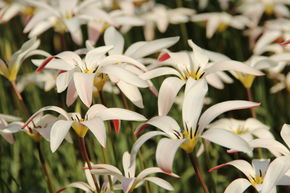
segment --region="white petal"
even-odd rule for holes
[[[172,171],[172,167],[175,155],[180,145],[186,141],[186,139],[179,140],[175,140],[166,138],[164,138],[159,141],[156,152],[156,160],[159,167],[163,170],[168,173],[171,173]]]
[[[60,120],[56,122],[55,122],[52,127],[51,129],[50,138],[50,147],[52,152],[55,152],[62,142],[66,136],[73,122],[74,121],[70,121]]]
[[[194,82],[193,84],[188,80],[185,93],[184,95],[184,99],[182,109],[182,115],[184,126],[188,128],[189,129],[194,129],[196,128],[196,124],[201,112],[204,102],[204,98],[207,92],[208,88],[207,84],[204,78],[199,80]],[[192,87],[187,85],[192,84]]]
[[[5,140],[11,144],[13,144],[15,142],[14,138],[12,134],[0,133],[0,134]]]
[[[263,181],[263,185],[262,188],[261,193],[267,193],[271,191],[272,189],[279,181],[290,168],[290,158],[285,156],[284,156],[277,158],[273,161],[270,164],[267,171]]]
[[[88,107],[91,105],[92,101],[93,83],[95,75],[94,73],[90,74],[87,73],[75,72],[73,76],[75,87],[78,94],[83,103]]]
[[[163,132],[159,131],[151,131],[153,132],[148,132],[143,135],[137,139],[135,143],[133,145],[131,151],[130,164],[130,168],[135,161],[136,157],[136,156],[139,150],[144,143],[148,140],[155,136],[162,135],[167,135]]]
[[[109,51],[110,55],[118,54],[122,54],[123,53],[124,43],[124,39],[122,35],[113,27],[111,26],[105,31],[104,35],[104,39],[105,45],[113,45],[114,47],[113,49]]]
[[[159,173],[163,173],[171,176],[177,178],[179,178],[179,176],[173,173],[168,173],[158,167],[149,167],[151,168],[147,168],[140,172],[136,179],[137,180],[141,180],[145,178],[149,175]]]
[[[254,49],[254,53],[258,55],[261,54],[261,51],[264,47],[272,42],[278,38],[281,34],[281,32],[280,31],[272,30],[267,30],[263,35],[257,42]]]
[[[280,134],[284,141],[287,145],[290,150],[290,125],[286,124],[284,124],[281,130]]]
[[[122,173],[119,169],[114,166],[107,164],[93,164],[92,167],[92,173],[98,173],[98,170],[105,169],[112,172],[112,173],[116,174],[116,177],[122,177]]]
[[[70,81],[68,86],[66,98],[66,104],[68,107],[72,105],[76,99],[78,95],[77,94],[74,82],[72,81]]]
[[[254,148],[266,148],[273,154],[277,157],[282,155],[286,155],[289,154],[289,151],[284,145],[277,141],[273,139],[256,139],[254,140],[249,142],[250,146]]]
[[[198,131],[202,132],[203,129],[213,120],[218,116],[223,113],[228,111],[235,110],[251,108],[256,107],[260,105],[260,103],[257,103],[248,101],[236,100],[231,100],[233,101],[228,101],[219,103],[212,106],[205,111],[200,118],[198,125],[199,125],[198,130]]]
[[[247,180],[243,178],[239,178],[235,180],[230,183],[227,187],[224,193],[243,193],[250,185],[251,187],[251,183]]]
[[[148,87],[148,83],[144,80],[143,80],[134,74],[120,67],[116,66],[109,65],[111,66],[106,66],[102,68],[101,72],[105,73],[109,75],[113,75],[116,78],[133,85],[139,87],[144,88]]]
[[[131,157],[129,153],[127,152],[126,151],[123,155],[123,159],[122,160],[124,172],[126,177],[130,178],[135,177],[135,171],[136,165],[135,161],[134,164],[133,162],[130,168],[130,157]]]
[[[40,109],[31,116],[25,123],[22,127],[23,128],[24,128],[34,119],[41,113],[45,111],[54,111],[62,115],[68,120],[70,119],[70,118],[67,112],[61,108],[56,106],[47,106],[45,107],[44,107]]]
[[[105,109],[97,115],[103,120],[113,120],[117,119],[120,120],[137,121],[143,121],[147,120],[144,116],[140,114],[126,109],[116,108],[109,108]]]
[[[175,190],[174,189],[172,185],[168,182],[158,177],[146,177],[145,180],[149,181],[159,186],[164,189],[171,191]]]
[[[64,91],[68,86],[70,81],[71,81],[72,77],[72,75],[70,71],[68,72],[64,72],[59,74],[56,79],[57,92],[60,93]]]
[[[68,19],[64,19],[64,23],[65,23],[67,27],[69,32],[70,32],[72,39],[77,45],[81,45],[83,42],[83,40],[80,21],[79,19],[75,17],[75,18]]]
[[[144,108],[142,97],[142,96],[138,88],[138,87],[132,85],[122,81],[119,81],[117,84],[120,89],[127,98],[135,105],[140,108]]]
[[[159,67],[161,68],[157,68],[144,73],[145,74],[140,75],[141,78],[145,80],[153,79],[153,78],[166,75],[175,75],[179,77],[180,75],[180,73],[176,70],[170,67]]]
[[[179,39],[179,37],[172,37],[168,38],[164,38],[148,42],[142,46],[138,49],[132,54],[130,56],[134,58],[142,58],[144,57],[160,51],[165,48],[167,48],[175,44]]]
[[[225,147],[239,151],[246,152],[244,153],[249,153],[253,150],[252,149],[248,143],[242,138],[240,136],[233,133],[229,131],[223,129],[219,129],[215,128],[216,129],[210,129],[204,132],[201,137]]]
[[[88,109],[88,110],[85,116],[85,118],[86,116],[88,120],[92,119],[97,116],[99,116],[102,112],[104,110],[108,108],[101,104],[96,104],[92,106]]]
[[[86,121],[82,122],[82,124],[88,127],[91,132],[92,132],[99,142],[103,147],[106,147],[106,128],[103,121],[104,120],[100,120],[102,119],[96,117],[96,118]]]
[[[206,69],[205,76],[212,73],[219,71],[229,71],[240,72],[257,76],[261,76],[265,74],[260,71],[241,62],[236,61],[232,60],[227,60],[229,61],[223,61],[214,63],[212,66]]]
[[[29,34],[29,38],[35,37],[41,34],[45,31],[52,27],[54,24],[53,22],[44,20],[44,21],[39,22],[30,32]]]
[[[173,104],[176,96],[179,91],[184,84],[184,82],[178,78],[174,77],[170,77],[166,79],[165,79],[162,84],[159,91],[158,100],[158,108],[159,116],[163,115],[167,115]]]

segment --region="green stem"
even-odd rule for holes
[[[84,137],[79,137],[80,146],[81,150],[82,156],[84,160],[87,164],[89,169],[91,170],[92,168],[90,160],[88,155],[86,146]],[[92,176],[94,183],[96,187],[96,192],[99,193],[100,193],[100,189],[98,185],[97,180],[95,176],[95,175],[92,174]]]
[[[194,156],[190,153],[188,153],[188,156],[191,163],[200,182],[202,186],[202,188],[204,192],[205,193],[209,193],[208,189],[206,185],[206,184],[203,179],[202,174],[199,169],[198,166],[198,162],[195,156]]]
[[[246,88],[247,96],[249,101],[253,101],[253,96],[250,88]],[[256,118],[256,114],[253,108],[249,109],[251,110],[251,114],[253,118]]]
[[[49,174],[45,160],[41,150],[40,143],[41,142],[36,142],[36,146],[38,151],[39,158],[41,165],[42,168],[45,175],[47,179],[47,183],[49,190],[50,193],[54,193],[55,192],[51,177]]]
[[[10,84],[11,82],[12,87],[18,101],[19,107],[20,105],[20,108],[24,114],[24,115],[28,117],[29,115],[27,108],[27,107],[24,102],[20,92],[18,91],[15,81],[11,81]]]

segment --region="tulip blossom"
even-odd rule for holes
[[[290,73],[289,71],[286,75],[282,74],[279,74],[275,76],[275,80],[278,81],[275,85],[270,88],[270,92],[273,93],[279,92],[280,91],[284,89],[286,89],[290,94]]]
[[[0,59],[0,74],[12,82],[15,82],[20,68],[25,59],[26,59],[31,56],[36,55],[41,55],[47,57],[51,56],[50,55],[50,54],[44,51],[36,49],[40,46],[40,41],[35,38],[34,38],[25,42],[19,50],[12,55],[12,57],[7,59],[7,61],[4,61]]]
[[[113,177],[113,179],[115,179],[121,183],[114,186],[114,189],[122,189],[124,193],[132,192],[132,191],[140,186],[146,182],[146,181],[151,182],[165,189],[170,191],[174,190],[174,189],[171,184],[164,180],[158,177],[152,177],[147,175],[149,175],[157,173],[164,173],[174,177],[178,177],[176,174],[172,173],[167,173],[161,170],[160,168],[156,167],[147,168],[142,171],[136,176],[135,173],[136,164],[135,163],[135,159],[130,165],[130,155],[127,151],[123,155],[123,162],[124,176],[122,173],[119,169],[111,165],[105,164],[94,164],[93,163],[91,172],[92,174],[103,175],[109,175]]]
[[[142,144],[152,137],[159,135],[168,137],[160,140],[157,147],[156,156],[157,163],[161,169],[167,172],[172,172],[172,164],[175,153],[179,146],[188,153],[191,153],[201,138],[203,138],[228,148],[249,153],[251,149],[247,142],[237,135],[223,129],[211,129],[205,130],[209,123],[222,113],[232,110],[251,108],[259,106],[259,103],[247,101],[236,100],[219,103],[210,107],[200,116],[204,102],[204,98],[207,92],[207,84],[204,79],[196,80],[189,78],[185,91],[182,110],[183,130],[181,130],[177,122],[173,118],[164,115],[158,116],[152,118],[144,124],[137,128],[135,132],[136,135],[140,133],[146,126],[151,125],[160,129],[162,131],[153,131],[146,133],[139,138],[132,147],[131,158],[133,160]]]
[[[121,81],[126,84],[119,83],[122,87],[119,88],[127,94],[127,90],[134,86],[136,87],[143,88],[148,87],[148,83],[144,80],[138,77],[138,75],[126,68],[131,65],[146,71],[146,67],[141,63],[127,56],[119,55],[106,56],[107,52],[114,48],[111,46],[103,46],[90,50],[83,59],[79,55],[74,52],[68,51],[62,52],[45,60],[42,66],[39,67],[38,71],[45,67],[48,68],[61,70],[61,71],[56,80],[57,92],[63,92],[67,87],[67,105],[70,106],[75,100],[78,95],[84,104],[89,107],[92,102],[92,94],[94,85],[100,90],[106,81],[109,80],[117,84]],[[40,65],[42,61],[38,61],[34,63]],[[138,100],[135,104],[138,106]],[[130,96],[129,99],[134,98]],[[140,104],[139,107],[143,107]]]
[[[0,114],[0,134],[5,140],[11,144],[15,142],[14,138],[12,134],[17,132],[20,131],[21,128],[23,124],[24,123],[20,122],[21,119],[17,117],[8,115]],[[9,122],[11,123],[8,123]]]
[[[247,178],[239,178],[231,182],[223,193],[241,193],[245,191],[249,186],[253,186],[259,193],[275,193],[276,191],[275,185],[290,185],[290,177],[285,175],[286,171],[290,168],[290,157],[282,157],[274,160],[270,163],[270,160],[258,160],[256,159],[252,160],[252,165],[247,162],[243,160],[237,160],[226,163],[209,170],[212,171],[228,165],[232,165],[241,171]]]
[[[83,40],[81,29],[81,25],[84,24],[84,20],[80,18],[80,15],[93,8],[97,6],[96,5],[97,1],[91,1],[87,0],[80,3],[78,0],[58,0],[54,2],[49,3],[41,2],[34,0],[25,0],[30,4],[36,7],[37,11],[31,19],[26,25],[24,29],[24,33],[29,33],[30,38],[37,36],[41,34],[45,31],[52,27],[59,33],[69,32],[73,40],[76,44],[81,45]]]
[[[187,83],[188,79],[193,79],[198,80],[203,78],[207,79],[210,74],[220,71],[228,70],[242,72],[247,74],[256,75],[263,75],[263,73],[240,62],[228,60],[217,62],[210,64],[208,63],[209,59],[208,55],[199,47],[190,40],[188,42],[191,47],[193,51],[188,53],[186,52],[180,52],[176,53],[168,52],[163,54],[159,57],[159,61],[164,61],[163,65],[169,64],[171,67],[158,67],[151,70],[139,76],[145,80],[148,80],[159,76],[166,75],[174,75],[178,77],[170,77],[165,79],[162,84],[159,91],[158,102],[159,115],[166,115],[171,107],[177,94],[182,87]],[[173,88],[172,85],[176,85]]]
[[[50,133],[50,147],[53,153],[56,151],[64,139],[67,135],[70,128],[73,128],[79,137],[85,137],[89,129],[97,139],[100,144],[104,147],[106,146],[106,130],[105,126],[104,121],[109,120],[120,120],[143,121],[147,119],[145,117],[137,113],[128,110],[117,108],[108,108],[100,104],[95,104],[89,108],[89,109],[83,119],[80,113],[68,113],[64,110],[58,107],[54,106],[43,107],[31,116],[24,125],[23,128],[24,128],[38,116],[41,112],[49,110],[54,111],[61,114],[64,117],[59,119],[52,125]],[[117,124],[116,130],[119,131],[119,125]]]
[[[246,17],[242,15],[237,16],[233,16],[225,12],[220,12],[222,13],[204,13],[198,14],[193,16],[191,20],[194,22],[206,21],[206,37],[210,39],[214,34],[216,31],[223,32],[229,26],[237,29],[242,30],[247,26],[251,25],[251,21]]]

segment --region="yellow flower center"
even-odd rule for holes
[[[29,16],[33,16],[35,11],[35,8],[33,7],[28,7],[23,10],[23,14]]]
[[[97,91],[101,91],[102,90],[104,85],[108,79],[108,76],[105,74],[102,73],[96,76],[95,77],[94,82],[94,86],[99,90]]]
[[[74,122],[72,125],[72,127],[79,137],[85,137],[86,134],[88,130],[88,128],[84,125],[80,123],[84,121],[83,119],[80,119],[79,122]]]
[[[234,132],[238,135],[240,135],[244,134],[248,132],[248,129],[247,129],[243,127],[240,127]]]
[[[223,23],[219,24],[219,25],[217,29],[218,32],[222,32],[226,30],[228,26],[227,24]]]
[[[191,153],[193,150],[197,142],[197,138],[196,137],[193,133],[192,130],[184,130],[183,133],[183,137],[188,140],[184,142],[180,147],[185,151],[188,153]]]
[[[270,3],[266,5],[264,10],[267,15],[272,15],[274,10],[273,9],[273,4]]]
[[[244,86],[246,88],[251,88],[252,85],[255,77],[256,76],[244,74],[243,73],[239,73],[236,77]]]

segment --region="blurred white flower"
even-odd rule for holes
[[[270,15],[275,14],[277,18],[278,17],[289,17],[290,15],[289,8],[286,6],[290,4],[290,0],[242,0],[239,9],[240,13],[241,12],[246,16],[250,18],[254,25],[253,27],[255,27],[259,24],[260,20],[264,13]]]
[[[192,16],[191,22],[192,21],[194,22],[198,22],[202,21],[206,22],[206,37],[210,39],[214,35],[215,31],[222,32],[229,26],[237,29],[242,30],[247,26],[251,26],[251,20],[247,17],[242,15],[234,16],[231,15],[225,12],[219,12],[213,13],[203,13]]]
[[[127,151],[123,155],[123,162],[124,176],[122,173],[119,169],[111,165],[105,164],[96,164],[92,165],[92,168],[91,173],[99,175],[109,175],[120,182],[122,184],[115,184],[114,187],[115,190],[122,189],[124,193],[132,192],[135,189],[142,185],[145,181],[151,182],[159,186],[164,189],[171,191],[175,190],[174,189],[170,183],[158,177],[152,177],[147,175],[149,175],[157,173],[164,173],[174,177],[178,177],[176,174],[172,173],[167,173],[157,167],[153,167],[147,168],[142,171],[136,176],[135,177],[135,172],[136,164],[134,159],[134,161],[130,163],[130,155]]]

